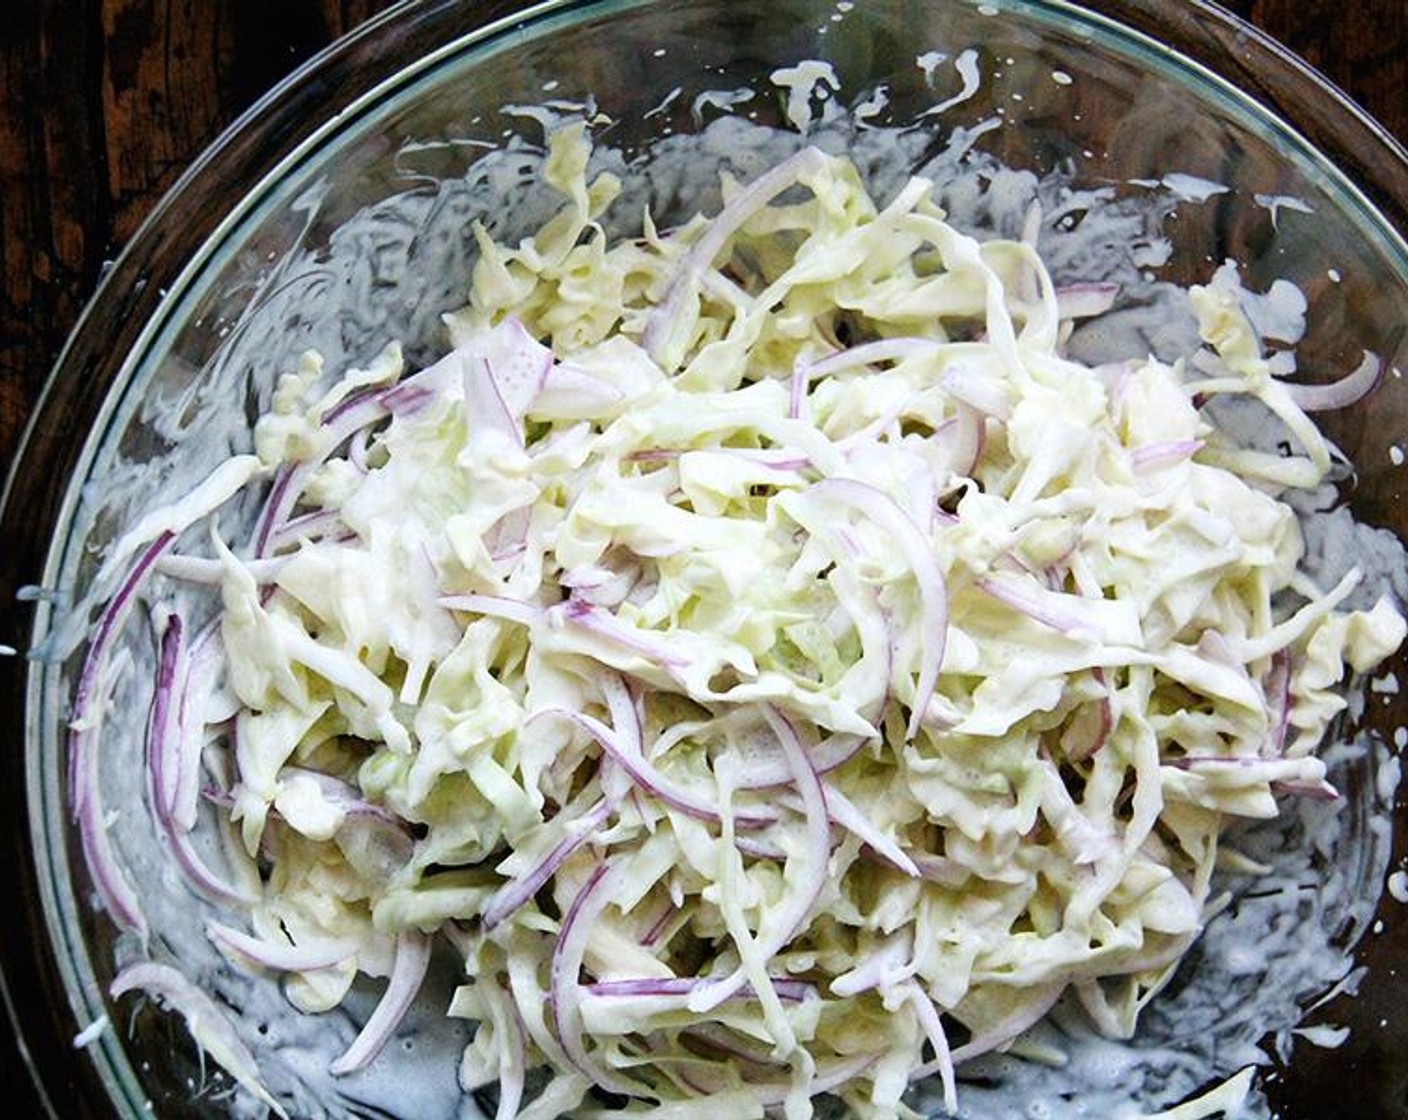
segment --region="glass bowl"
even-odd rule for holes
[[[1063,187],[1106,189],[1159,214],[1144,263],[1146,284],[1195,284],[1231,258],[1254,291],[1288,279],[1308,297],[1310,328],[1299,354],[1307,378],[1328,380],[1373,350],[1392,372],[1364,402],[1325,418],[1325,428],[1355,467],[1342,486],[1355,517],[1408,539],[1401,440],[1408,400],[1397,370],[1408,364],[1408,162],[1395,142],[1292,57],[1218,9],[1200,2],[1013,0],[577,0],[516,11],[509,3],[410,2],[365,26],[290,78],[246,115],[161,201],[101,287],[55,370],[3,496],[2,633],[27,635],[31,656],[0,663],[9,725],[23,730],[0,761],[9,810],[0,865],[9,901],[0,928],[7,1005],[53,1117],[257,1115],[199,1055],[174,1017],[114,1004],[103,995],[124,947],[100,911],[66,809],[65,730],[102,550],[173,481],[249,444],[249,418],[305,347],[321,349],[330,367],[367,358],[394,336],[418,364],[446,349],[439,316],[463,303],[474,255],[467,224],[481,217],[500,238],[528,232],[551,206],[536,187],[542,111],[609,116],[598,135],[628,172],[629,188],[667,218],[716,202],[719,168],[756,175],[767,156],[744,142],[763,126],[787,131],[790,108],[772,75],[811,58],[832,64],[839,84],[799,108],[821,121],[830,102],[853,114],[881,88],[887,96],[860,125],[812,125],[811,135],[850,149],[881,184],[918,168],[956,175],[965,152]],[[1161,1106],[1267,1052],[1259,1084],[1282,1120],[1329,1115],[1352,1082],[1359,1118],[1408,1116],[1408,910],[1383,892],[1385,876],[1405,852],[1405,828],[1384,832],[1374,804],[1392,802],[1396,762],[1383,753],[1346,775],[1339,850],[1309,852],[1301,873],[1326,887],[1292,916],[1338,950],[1344,963],[1280,958],[1270,945],[1285,932],[1258,911],[1253,891],[1217,921],[1267,952],[1230,973],[1195,957],[1226,990],[1210,1003],[1174,991],[1143,1103]],[[326,1089],[317,1116],[474,1116],[477,1105],[453,1087],[460,1036],[427,1030],[393,1075]],[[120,804],[112,834],[172,918],[163,937],[178,950],[205,912],[159,867],[145,864],[144,813]],[[144,697],[120,692],[111,713],[113,782],[137,764]],[[261,1058],[298,1073],[314,1041],[262,1022],[248,1039]],[[1378,744],[1393,743],[1404,712],[1389,688],[1372,694],[1359,724]],[[1023,1115],[1086,1115],[1054,1072]],[[1285,991],[1281,1019],[1247,1024],[1237,1019],[1251,986]],[[1015,210],[990,203],[970,211],[976,229],[1011,234]],[[357,1006],[306,1029],[345,1035]],[[979,1092],[968,1102],[974,1118],[999,1115]],[[223,974],[209,983],[220,999],[237,998]]]

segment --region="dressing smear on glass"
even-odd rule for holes
[[[66,632],[71,647],[98,633],[75,703],[73,806],[102,905],[122,928],[115,995],[139,990],[184,1016],[198,1045],[234,1082],[232,1114],[547,1117],[634,1097],[670,1101],[670,1116],[827,1114],[1061,1118],[1269,1116],[1251,1073],[1296,1046],[1342,1044],[1334,1024],[1299,1025],[1311,1000],[1357,987],[1352,956],[1388,871],[1397,760],[1369,736],[1341,735],[1345,662],[1363,677],[1402,641],[1403,547],[1335,507],[1336,455],[1306,413],[1353,402],[1378,379],[1373,356],[1333,387],[1297,388],[1290,349],[1306,330],[1306,301],[1288,284],[1247,292],[1231,262],[1191,290],[1160,282],[1168,215],[1226,190],[1173,169],[1132,195],[1002,166],[975,147],[997,119],[945,133],[881,126],[883,89],[846,106],[830,66],[807,61],[772,74],[787,130],[749,122],[752,90],[707,91],[689,102],[698,132],[661,139],[641,158],[589,141],[595,106],[525,107],[552,143],[513,138],[456,180],[390,199],[344,224],[324,247],[280,259],[205,377],[159,412],[179,457],[113,464],[84,514],[127,525]],[[977,52],[917,57],[942,117],[981,88]],[[244,375],[251,366],[285,373],[247,430]],[[147,729],[102,714],[142,710]]]

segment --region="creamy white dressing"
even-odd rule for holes
[[[1305,200],[1292,196],[1268,194],[1255,194],[1254,199],[1256,204],[1269,212],[1273,227],[1278,229],[1282,210],[1300,214],[1313,214],[1314,210]]]
[[[1200,177],[1177,172],[1173,172],[1157,180],[1148,179],[1130,180],[1135,185],[1166,188],[1181,200],[1196,203],[1205,202],[1218,195],[1227,193],[1231,189],[1224,184]]]
[[[1397,784],[1397,765],[1374,743],[1362,740],[1331,749],[1332,773],[1368,768],[1378,803],[1349,806],[1293,801],[1287,815],[1249,831],[1241,847],[1273,870],[1268,876],[1230,881],[1235,906],[1214,919],[1180,974],[1181,989],[1151,1003],[1140,1037],[1128,1044],[1100,1039],[1064,1008],[1031,1035],[1029,1052],[1061,1059],[1058,1067],[1006,1056],[986,1058],[964,1076],[997,1076],[1000,1086],[964,1086],[964,1113],[974,1117],[1024,1115],[1034,1118],[1133,1117],[1137,1110],[1167,1106],[1265,1057],[1256,1047],[1267,1030],[1288,1053],[1303,1001],[1348,977],[1351,958],[1330,939],[1344,920],[1363,928],[1388,866],[1387,810]],[[453,240],[420,237],[428,227],[453,227],[471,214],[494,214],[499,238],[539,226],[557,204],[548,191],[524,190],[519,165],[542,159],[533,145],[516,143],[479,161],[463,181],[443,185],[437,198],[408,194],[358,216],[338,231],[322,259],[296,254],[271,268],[264,295],[238,325],[210,383],[183,403],[200,403],[182,436],[180,474],[167,463],[117,463],[89,492],[90,512],[138,510],[154,491],[182,492],[183,481],[206,477],[242,431],[237,368],[250,355],[288,366],[294,354],[312,344],[332,366],[369,358],[388,336],[418,340],[422,356],[433,346],[427,316],[450,305],[466,263]],[[466,1027],[440,1015],[436,996],[427,996],[384,1061],[348,1079],[333,1079],[326,1068],[370,1009],[370,993],[356,995],[343,1010],[313,1021],[290,1013],[276,984],[223,969],[203,934],[201,913],[151,840],[141,813],[119,810],[112,831],[165,943],[180,946],[183,965],[243,1012],[236,1028],[258,1054],[264,1079],[296,1115],[339,1115],[340,1100],[428,1120],[476,1115],[453,1079]],[[1079,328],[1071,350],[1088,355],[1177,351],[1194,327],[1183,294],[1142,276],[1167,256],[1161,220],[1177,200],[1211,196],[1212,188],[1172,174],[1160,182],[1168,197],[1144,207],[970,157],[974,133],[955,130],[947,147],[923,165],[956,223],[987,237],[1015,233],[1035,200],[1049,213],[1080,209],[1079,229],[1044,228],[1039,250],[1057,278],[1114,281],[1148,298],[1142,306]],[[659,143],[649,168],[631,167],[607,148],[596,151],[595,164],[624,173],[626,203],[673,193],[684,212],[711,207],[721,167],[749,179],[797,150],[798,136],[750,125],[726,114],[694,136]],[[874,128],[858,132],[817,91],[837,88],[833,72],[805,64],[773,76],[788,92],[788,119],[810,144],[849,152],[882,199],[896,189],[927,137]],[[1309,507],[1301,511],[1312,575],[1326,587],[1355,564],[1369,573],[1356,597],[1406,592],[1402,546],[1393,535],[1355,524],[1346,510]],[[1267,337],[1293,342],[1304,332],[1304,301],[1275,286],[1264,296],[1251,295],[1246,310]],[[344,280],[351,317],[336,325],[298,320],[307,286]],[[138,768],[113,763],[103,777],[112,805],[136,805],[142,796]],[[955,64],[964,88],[935,112],[970,98],[977,88],[976,53],[968,51]],[[114,701],[135,711],[145,706],[139,673],[120,674]],[[693,105],[728,113],[745,100],[738,90],[699,95]],[[1337,871],[1322,883],[1308,856],[1312,850],[1334,853]],[[221,840],[207,829],[196,841],[214,865],[220,863]],[[522,112],[551,129],[564,111],[528,107]],[[233,1113],[258,1116],[261,1106],[240,1094]],[[1320,1044],[1335,1037],[1332,1028],[1314,1027],[1304,1036]],[[223,515],[234,525],[252,517],[248,504]],[[137,636],[134,663],[150,659],[149,641]],[[368,270],[367,245],[389,246]],[[410,259],[430,243],[440,259]],[[1397,899],[1403,882],[1398,871],[1387,884]],[[1254,1095],[1247,1116],[1268,1115]],[[396,300],[381,293],[387,281],[400,285]],[[402,302],[399,293],[409,284],[421,298]],[[74,640],[83,611],[77,610],[67,634]],[[1256,958],[1242,952],[1254,932]],[[1064,1104],[1052,1086],[1074,1094]]]

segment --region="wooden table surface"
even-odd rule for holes
[[[328,41],[391,4],[391,0],[0,0],[0,280],[0,465],[7,468],[41,385],[103,268],[132,234],[149,208],[185,167],[245,106]],[[1408,0],[1228,0],[1227,6],[1307,58],[1408,144]],[[13,1116],[39,1116],[37,1104],[22,1097],[26,1083],[6,1027],[0,1023],[0,1085],[5,1085]]]

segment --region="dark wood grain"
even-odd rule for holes
[[[1408,144],[1408,4],[1401,0],[1223,0],[1226,8],[1257,26],[1301,56],[1377,118],[1400,141]]]
[[[108,261],[134,232],[146,212],[196,155],[266,89],[334,38],[392,4],[392,0],[0,0],[0,346],[0,465],[7,468],[48,371]],[[1402,139],[1408,142],[1408,3],[1403,0],[1229,0],[1227,6],[1304,56]],[[13,1116],[40,1116],[5,1025],[0,1022],[0,1083],[6,1087]]]
[[[302,61],[346,31],[391,5],[392,0],[18,0],[11,0],[0,20],[0,330],[0,462],[9,463],[26,417],[57,354],[99,278],[104,261],[112,258],[190,161],[251,103]]]

